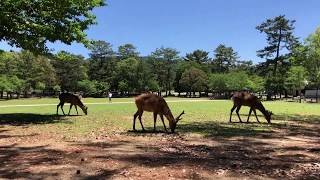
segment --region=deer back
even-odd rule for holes
[[[60,102],[61,101],[65,103],[69,103],[75,105],[77,105],[81,107],[84,106],[80,99],[81,98],[75,95],[70,93],[63,93],[59,95]]]
[[[137,106],[138,109],[145,111],[153,112],[166,115],[170,110],[166,102],[163,98],[158,96],[154,94],[149,94],[149,93],[147,94],[143,94],[139,96],[136,97],[135,102]]]

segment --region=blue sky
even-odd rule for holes
[[[134,44],[142,55],[148,55],[157,48],[162,46],[174,48],[181,52],[181,56],[196,49],[202,49],[211,52],[211,57],[214,49],[221,43],[234,48],[242,59],[258,62],[263,60],[256,56],[256,51],[262,48],[266,45],[265,36],[257,31],[255,27],[267,18],[274,17],[281,14],[285,14],[287,18],[296,20],[296,25],[295,35],[303,39],[315,31],[316,28],[320,26],[320,0],[270,0],[266,1],[258,0],[107,0],[108,6],[95,9],[94,13],[97,17],[98,24],[91,27],[87,32],[89,39],[100,40],[104,40],[112,43],[115,51],[119,45],[126,43],[130,43]],[[55,51],[64,50],[87,57],[89,51],[79,44],[74,43],[70,47],[59,43],[49,44],[49,47],[55,49]],[[4,42],[0,42],[0,49],[8,50],[12,48]]]

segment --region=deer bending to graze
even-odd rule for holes
[[[87,116],[88,107],[87,107],[81,102],[80,97],[77,96],[73,94],[69,93],[61,93],[59,96],[60,103],[57,106],[57,116],[58,114],[58,108],[61,107],[61,109],[64,115],[65,115],[65,113],[63,109],[64,104],[66,103],[70,103],[70,107],[68,115],[70,115],[70,112],[73,105],[74,105],[78,116],[78,113],[77,106],[79,106]]]
[[[247,92],[237,92],[232,95],[232,99],[234,103],[234,104],[231,110],[229,123],[231,120],[232,114],[235,108],[237,108],[236,111],[238,117],[241,123],[242,123],[239,113],[241,106],[246,106],[250,107],[250,109],[247,121],[248,123],[252,112],[253,111],[258,122],[260,123],[260,121],[259,121],[256,113],[256,109],[258,109],[264,116],[268,122],[269,123],[271,123],[271,118],[272,112],[265,109],[258,97],[254,96],[254,95]]]
[[[164,120],[163,116],[165,116],[169,122],[169,125],[172,133],[174,133],[177,123],[183,118],[179,118],[184,114],[184,110],[178,117],[174,118],[173,116],[170,109],[167,104],[165,100],[161,97],[154,94],[148,93],[147,94],[143,94],[136,97],[135,100],[136,105],[138,109],[136,113],[134,114],[133,125],[133,129],[135,132],[135,125],[136,119],[138,116],[143,131],[145,130],[143,126],[141,118],[143,114],[144,111],[153,112],[154,118],[154,131],[156,131],[156,123],[157,115],[159,114],[163,124],[165,131],[168,132],[164,122]]]

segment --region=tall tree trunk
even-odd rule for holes
[[[318,92],[319,88],[317,86],[316,95],[316,103],[318,103]]]
[[[3,98],[3,94],[4,92],[2,90],[0,94],[2,100]]]
[[[303,102],[302,101],[301,98],[302,100],[301,94],[301,90],[298,90],[299,96],[299,103]]]
[[[280,28],[279,32],[279,36],[278,41],[276,54],[274,68],[274,73],[273,73],[275,77],[277,71],[278,59],[279,61],[280,48],[282,36],[282,29]]]

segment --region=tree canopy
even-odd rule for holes
[[[85,30],[89,29],[89,26],[96,23],[94,14],[91,12],[95,7],[104,6],[104,0],[77,0],[79,1],[69,0],[60,1],[54,0],[39,0],[35,1],[25,0],[0,0],[0,41],[4,40],[12,46],[14,46],[37,53],[44,53],[49,51],[46,45],[48,41],[53,42],[60,41],[66,44],[70,44],[75,41],[88,45],[89,41],[87,40]]]

